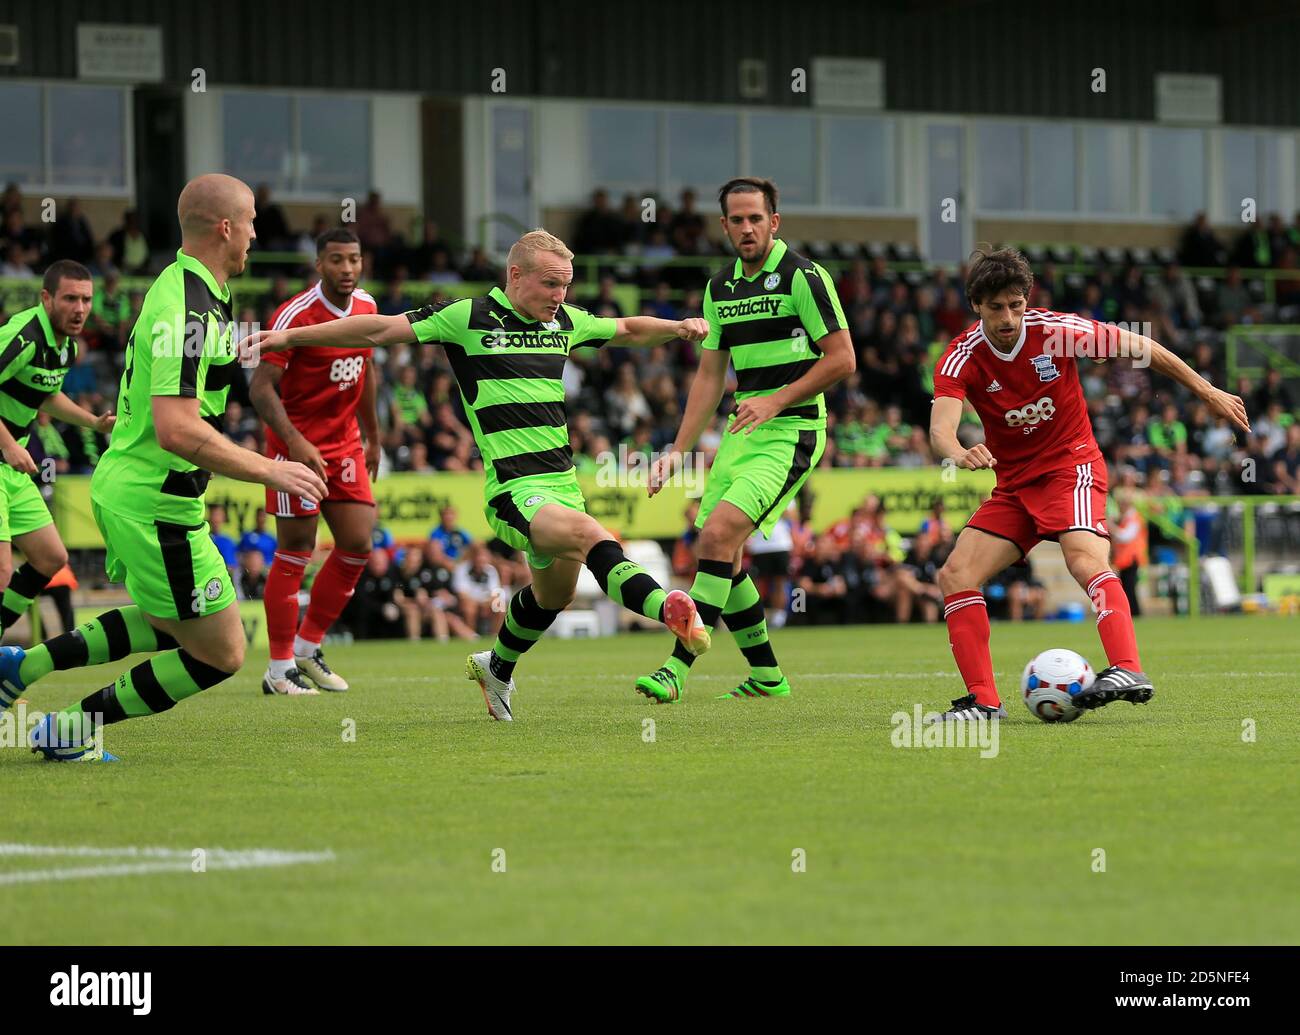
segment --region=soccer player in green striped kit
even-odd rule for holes
[[[703,309],[710,328],[675,443],[650,469],[648,491],[652,497],[673,474],[713,418],[723,394],[729,361],[736,368],[737,408],[729,418],[696,518],[698,566],[691,593],[702,621],[711,629],[722,616],[750,667],[750,676],[722,697],[742,698],[788,696],[792,690],[771,648],[761,599],[750,577],[740,571],[745,542],[756,528],[769,535],[825,451],[826,410],[823,392],[855,370],[855,354],[833,283],[826,271],[775,237],[780,225],[777,187],[767,179],[740,177],[725,183],[719,193],[722,227],[738,256],[735,264],[712,276],[706,288]],[[675,648],[661,668],[636,680],[636,691],[662,704],[680,700],[693,659],[691,653]]]
[[[627,559],[617,540],[586,512],[569,442],[562,375],[570,349],[581,346],[625,345],[654,346],[678,337],[701,342],[709,329],[703,319],[599,318],[563,301],[573,278],[572,253],[559,239],[541,229],[521,236],[507,255],[507,286],[478,298],[455,299],[397,316],[359,315],[310,326],[258,332],[251,343],[269,351],[302,346],[390,346],[415,343],[442,343],[457,381],[468,421],[485,464],[486,517],[496,536],[526,553],[533,580],[510,598],[503,626],[492,649],[469,655],[467,676],[480,685],[491,718],[511,722],[514,666],[572,600],[581,566],[586,563],[602,589],[613,601],[663,624],[678,638],[680,651],[693,657],[709,648],[710,638],[689,595],[681,591],[665,592],[642,567]]]
[[[115,420],[111,413],[98,417],[74,402],[61,391],[63,380],[77,353],[76,335],[81,333],[93,301],[94,287],[90,272],[79,263],[59,259],[45,271],[39,304],[15,314],[0,330],[0,508],[0,586],[4,586],[0,610],[0,635],[15,623],[67,561],[67,553],[44,500],[32,477],[39,471],[26,447],[39,410],[58,419],[108,436]],[[13,572],[12,553],[14,545],[24,554],[24,564]],[[0,687],[0,711],[10,703]]]
[[[243,375],[235,342],[228,279],[242,271],[253,235],[254,197],[246,185],[230,176],[210,173],[188,182],[177,201],[183,245],[150,288],[128,343],[110,446],[96,467],[90,484],[93,516],[106,544],[106,570],[111,580],[124,583],[132,602],[26,651],[16,647],[0,648],[0,710],[50,672],[115,661],[137,653],[153,654],[77,704],[48,716],[32,731],[32,749],[58,762],[111,761],[98,733],[101,726],[131,718],[155,715],[236,673],[244,661],[245,636],[230,575],[210,538],[203,498],[211,472],[252,482],[318,501],[325,495],[325,483],[304,464],[270,459],[234,444],[219,431],[231,383]]]

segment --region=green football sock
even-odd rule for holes
[[[597,544],[587,553],[586,564],[604,593],[613,601],[654,621],[663,621],[663,607],[667,594],[644,568],[626,558],[621,546],[615,540],[606,540]]]
[[[36,646],[27,652],[20,668],[20,677],[28,686],[54,671],[100,664],[120,660],[132,654],[175,649],[178,645],[170,635],[155,629],[147,620],[139,606],[131,606],[107,612],[63,634]]]
[[[738,647],[750,665],[752,678],[765,683],[779,683],[784,677],[770,644],[764,609],[756,587],[747,573],[740,573],[733,578],[728,599],[721,615],[732,633]]]
[[[231,674],[204,663],[183,650],[169,650],[137,665],[121,675],[116,681],[88,696],[78,705],[65,710],[61,715],[81,714],[98,717],[95,724],[108,724],[130,718],[157,714],[170,709],[177,703],[229,678]]]
[[[29,562],[24,564],[13,573],[0,601],[0,633],[14,625],[21,615],[30,609],[35,599],[47,586],[53,576],[43,574]]]

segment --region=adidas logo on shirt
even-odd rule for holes
[[[990,392],[994,392],[1002,390],[1002,387],[996,379],[989,385],[988,384],[986,391]]]

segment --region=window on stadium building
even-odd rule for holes
[[[1152,215],[1187,220],[1206,208],[1206,135],[1204,130],[1162,127],[1150,127],[1145,130],[1147,137],[1147,182],[1148,210]]]
[[[1025,207],[1025,174],[1023,128],[1019,123],[1005,122],[981,122],[976,124],[976,173],[978,208],[990,211],[1022,211]]]
[[[1075,128],[1069,124],[1042,123],[1028,125],[1029,183],[1029,209],[1040,212],[1073,212],[1077,209],[1076,158]]]
[[[109,195],[127,192],[129,179],[126,156],[126,92],[120,87],[14,83],[0,85],[0,109],[5,112],[4,146],[0,151],[0,182],[14,182],[24,187],[69,189]]]
[[[749,161],[742,164],[742,168],[763,170],[762,175],[773,180],[779,187],[782,204],[810,206],[817,203],[816,125],[811,113],[751,114],[748,121]]]
[[[1087,125],[1082,128],[1084,210],[1091,213],[1125,214],[1135,211],[1134,170],[1135,156],[1133,130],[1126,126]]]
[[[280,197],[351,194],[360,195],[369,189],[371,180],[371,127],[370,100],[342,95],[300,95],[245,91],[227,91],[222,98],[223,153],[226,171],[252,185],[267,184]]]
[[[677,192],[686,187],[693,188],[700,196],[707,196],[734,174],[739,165],[738,144],[739,119],[738,114],[689,110],[667,111],[667,193],[675,199]]]
[[[822,123],[826,194],[824,201],[828,207],[867,208],[893,208],[896,204],[896,187],[894,171],[895,141],[895,121],[890,119],[844,116],[825,116]]]
[[[1241,130],[1223,130],[1220,135],[1221,183],[1220,198],[1224,218],[1235,221],[1241,218],[1245,199],[1253,199],[1257,216],[1261,221],[1281,208],[1281,161],[1282,139],[1278,133]]]
[[[613,195],[628,193],[639,195],[654,188],[657,182],[659,161],[659,115],[654,109],[630,107],[611,108],[593,107],[587,113],[589,167],[592,187],[603,187]]]

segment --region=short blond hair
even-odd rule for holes
[[[524,271],[532,271],[537,265],[536,255],[541,251],[554,254],[565,260],[572,261],[574,253],[557,237],[542,229],[538,228],[523,235],[510,249],[507,259],[507,269],[512,266],[517,266]]]

